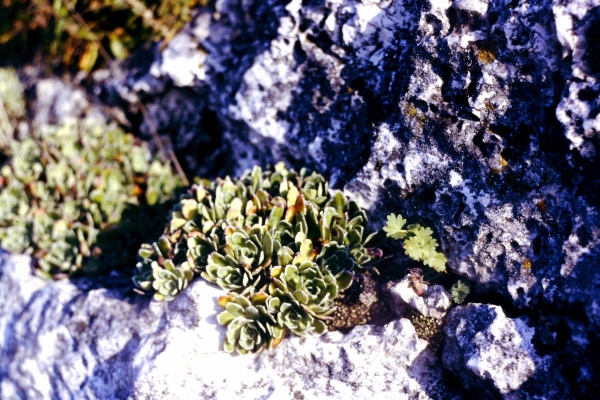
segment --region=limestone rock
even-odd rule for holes
[[[566,92],[557,108],[556,116],[565,128],[565,134],[571,143],[572,147],[578,150],[582,157],[593,160],[597,158],[598,142],[600,135],[599,101],[600,87],[600,61],[598,57],[600,38],[597,28],[600,18],[599,3],[576,0],[562,4],[558,1],[553,7],[556,22],[557,36],[562,46],[564,56],[572,56],[571,64],[565,73],[567,80]]]
[[[221,310],[215,299],[223,292],[201,280],[196,281],[171,303],[152,302],[147,298],[133,294],[127,279],[115,274],[100,282],[85,279],[50,282],[31,276],[28,257],[0,253],[0,296],[11,299],[0,304],[0,398],[180,399],[184,398],[225,399],[237,398],[252,399],[277,398],[398,399],[461,398],[445,387],[443,371],[407,319],[397,320],[380,327],[366,325],[357,327],[348,333],[334,332],[318,337],[286,339],[277,349],[247,356],[233,356],[221,350],[225,329],[217,324],[216,315]]]
[[[38,126],[43,126],[49,124],[55,124],[59,121],[65,122],[69,121],[73,121],[84,116],[90,107],[90,103],[86,94],[82,88],[60,79],[53,77],[36,81],[34,85],[35,95],[35,111],[33,123]]]
[[[500,306],[473,303],[468,305],[454,308],[448,315],[448,322],[444,329],[446,337],[442,358],[445,367],[458,377],[468,391],[481,393],[481,397],[494,398],[500,395],[505,398],[528,398],[529,392],[542,393],[549,398],[557,398],[565,394],[564,381],[556,375],[550,357],[538,357],[532,342],[535,330],[529,327],[524,319],[507,317]]]
[[[422,283],[423,294],[419,295],[415,290],[411,283],[411,279],[408,275],[399,282],[389,282],[386,287],[390,308],[399,316],[404,314],[411,308],[416,310],[423,316],[439,319],[443,318],[452,304],[451,297],[449,293],[440,285],[430,285],[426,283]]]
[[[600,278],[593,270],[600,242],[595,226],[600,225],[600,180],[590,163],[597,145],[598,95],[594,24],[599,9],[591,1],[560,2],[523,0],[506,5],[503,1],[471,0],[460,1],[354,0],[315,2],[252,1],[245,7],[232,0],[222,0],[212,8],[199,10],[194,20],[159,55],[157,47],[151,64],[138,66],[124,77],[98,74],[97,88],[107,103],[121,103],[135,90],[154,111],[152,121],[171,141],[187,166],[206,175],[238,174],[245,168],[284,160],[297,167],[315,168],[329,177],[333,187],[342,189],[372,211],[374,226],[381,226],[389,211],[419,216],[434,225],[452,270],[474,282],[475,293],[498,292],[519,307],[535,307],[539,301],[567,310],[583,304],[591,311]],[[143,133],[150,122],[142,123]]]
[[[594,0],[488,0],[328,0],[322,1],[220,0],[198,11],[193,21],[170,41],[163,52],[155,45],[142,57],[129,59],[118,74],[99,70],[89,92],[106,105],[140,117],[130,95],[135,92],[151,111],[152,121],[143,120],[137,128],[148,139],[150,124],[172,145],[187,171],[209,177],[239,174],[244,168],[284,161],[297,168],[315,168],[329,178],[333,188],[342,189],[368,209],[374,229],[381,227],[390,211],[420,218],[435,231],[452,273],[472,281],[472,297],[500,303],[527,316],[535,332],[533,339],[552,361],[546,389],[536,372],[518,389],[538,397],[553,392],[552,382],[564,382],[565,391],[584,398],[599,392],[598,365],[591,357],[600,342],[600,269],[600,176],[597,172],[599,119],[598,2]],[[46,105],[61,104],[61,90],[50,90]],[[400,267],[409,260],[397,257],[385,261]],[[536,371],[544,370],[531,355]],[[142,318],[132,311],[131,319]]]

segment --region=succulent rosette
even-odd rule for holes
[[[235,350],[242,355],[251,352],[257,352],[263,349],[276,347],[284,339],[285,329],[278,325],[276,320],[266,307],[269,296],[263,292],[259,292],[249,298],[233,293],[220,297],[217,302],[226,310],[219,314],[217,319],[220,324],[228,327],[224,347],[225,351],[230,353]]]
[[[152,286],[156,291],[154,295],[155,300],[164,300],[168,301],[173,299],[175,295],[176,295],[187,287],[189,282],[192,278],[193,274],[189,268],[187,268],[187,263],[184,263],[179,266],[175,266],[171,260],[167,260],[162,267],[155,260],[152,264],[152,273],[153,281]]]
[[[324,316],[332,313],[333,300],[337,297],[338,293],[348,287],[351,281],[351,274],[348,274],[349,280],[342,286],[328,269],[310,261],[305,261],[300,266],[292,265],[287,265],[284,272],[273,282],[272,287],[277,288],[282,292],[291,294],[291,299],[312,315],[317,316]]]
[[[321,319],[316,317],[311,313],[297,301],[292,294],[278,288],[271,288],[271,296],[267,301],[268,310],[276,316],[279,326],[286,328],[296,335],[303,336],[314,333],[321,334],[326,331],[326,325]]]
[[[375,234],[365,235],[367,220],[366,214],[355,202],[347,200],[341,192],[330,191],[324,176],[302,170],[298,174],[281,163],[265,171],[258,167],[246,172],[238,179],[224,178],[211,182],[199,181],[183,196],[173,210],[161,240],[177,251],[161,252],[161,256],[172,261],[174,266],[186,265],[187,269],[228,291],[240,302],[251,301],[257,293],[268,293],[259,323],[240,320],[230,328],[238,334],[248,323],[253,333],[269,334],[270,326],[299,335],[325,332],[325,321],[333,310],[335,298],[351,285],[353,272],[358,268],[369,268],[377,252],[369,252],[368,248],[376,246],[382,235]],[[148,264],[156,260],[157,251],[141,251],[160,246],[147,244],[140,252],[140,260],[134,281],[139,289],[152,292],[154,274],[148,274]],[[232,335],[228,343],[237,343]],[[249,349],[235,344],[235,348]]]

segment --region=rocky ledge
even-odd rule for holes
[[[320,337],[288,338],[276,349],[254,355],[233,356],[221,350],[225,331],[216,321],[217,312],[221,310],[215,299],[224,292],[199,279],[171,303],[155,302],[133,293],[127,279],[114,275],[101,282],[84,279],[49,283],[29,274],[29,257],[1,254],[0,258],[0,297],[12,299],[0,308],[0,330],[4,333],[0,342],[0,394],[2,398],[180,399],[185,398],[220,399],[242,398],[246,399],[361,398],[395,399],[462,398],[444,385],[445,376],[441,366],[427,348],[427,342],[418,337],[412,324],[406,319],[396,320],[384,326],[361,325],[347,333],[331,332]]]
[[[595,0],[382,0],[219,0],[198,11],[193,21],[158,53],[158,46],[123,63],[121,72],[99,71],[86,81],[81,93],[87,106],[98,105],[116,118],[133,115],[141,136],[149,137],[149,125],[155,126],[189,172],[205,176],[236,175],[248,167],[284,161],[293,166],[315,168],[369,210],[374,228],[380,228],[389,212],[418,217],[434,229],[448,260],[449,276],[471,281],[470,304],[453,308],[433,326],[443,326],[445,342],[438,352],[417,338],[419,319],[398,319],[384,326],[359,326],[347,333],[329,333],[320,338],[289,339],[278,350],[246,358],[222,355],[208,337],[219,335],[210,303],[215,291],[199,281],[172,304],[158,304],[130,295],[128,279],[112,276],[105,283],[82,281],[44,283],[30,276],[25,258],[3,256],[0,292],[5,300],[0,307],[0,397],[166,398],[194,395],[224,398],[243,389],[245,398],[336,397],[381,398],[371,393],[398,398],[470,398],[474,390],[491,398],[598,398],[600,339],[600,176],[597,172],[600,131],[600,73],[598,29],[600,6]],[[69,90],[52,90],[46,81],[31,81],[36,121],[84,109],[70,105],[72,110],[58,110]],[[380,270],[390,283],[399,280],[409,260],[391,245],[383,251],[392,256]],[[397,313],[415,306],[423,312],[439,302],[404,298]],[[133,92],[146,103],[152,121],[139,117]],[[199,315],[205,306],[211,314]]]

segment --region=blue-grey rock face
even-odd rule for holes
[[[473,281],[475,292],[500,296],[520,309],[548,318],[558,312],[584,324],[591,341],[598,344],[600,327],[598,287],[600,179],[596,173],[599,124],[597,39],[594,24],[598,19],[598,3],[587,1],[350,1],[259,2],[243,5],[233,1],[219,1],[214,10],[200,12],[196,19],[147,71],[119,84],[130,88],[145,87],[151,101],[164,102],[162,81],[203,94],[206,101],[205,113],[218,121],[220,164],[208,159],[212,166],[235,174],[252,165],[284,160],[294,165],[315,167],[330,177],[333,185],[358,198],[374,215],[374,225],[380,225],[388,212],[418,215],[435,227],[452,271]],[[552,335],[562,335],[562,328],[546,327]],[[181,57],[196,60],[183,64]],[[181,122],[169,120],[176,127]]]
[[[600,176],[597,172],[600,123],[599,3],[594,0],[455,0],[335,0],[251,1],[220,0],[208,9],[200,10],[193,21],[147,64],[133,58],[118,75],[99,71],[90,92],[99,100],[135,113],[133,91],[145,102],[153,120],[140,123],[141,134],[150,137],[149,124],[153,124],[169,142],[185,167],[204,176],[240,173],[245,168],[284,160],[293,166],[315,168],[329,177],[334,187],[342,189],[371,211],[373,226],[380,227],[389,212],[420,217],[436,231],[452,272],[471,281],[478,302],[496,303],[528,320],[527,355],[538,372],[549,368],[548,376],[565,385],[561,396],[589,397],[599,392],[598,362],[591,357],[600,347],[600,215]],[[483,372],[476,386],[495,396],[518,393],[534,397],[554,388],[526,367],[515,381],[520,388],[492,384]],[[474,319],[483,318],[495,306],[468,307]],[[464,333],[448,328],[448,335],[475,337],[484,327]],[[448,367],[457,377],[465,377],[465,370]],[[407,261],[398,255],[393,263]]]
[[[542,303],[565,309],[581,304],[592,311],[593,294],[600,282],[592,270],[597,255],[600,181],[594,172],[597,138],[597,78],[593,24],[598,10],[592,2],[464,1],[343,1],[239,2],[219,0],[214,9],[200,11],[194,22],[179,34],[145,72],[132,74],[125,80],[102,78],[97,85],[108,92],[116,86],[122,92],[136,90],[155,110],[184,109],[189,103],[198,107],[195,128],[184,114],[157,113],[158,125],[171,136],[174,146],[188,147],[192,137],[217,136],[212,142],[220,160],[205,159],[213,171],[237,173],[250,166],[284,160],[296,166],[316,168],[330,177],[333,185],[355,196],[381,220],[391,211],[420,216],[436,227],[453,271],[477,283],[477,291],[499,293],[522,309]],[[203,98],[199,103],[193,95],[187,103],[172,97],[183,88]],[[199,154],[192,149],[181,156],[187,159]]]

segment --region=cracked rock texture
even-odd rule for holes
[[[549,379],[548,369],[552,367],[547,360],[538,357],[533,347],[532,340],[535,330],[528,327],[524,320],[508,318],[499,306],[474,303],[454,308],[448,315],[448,321],[444,329],[446,337],[442,358],[445,367],[456,374],[462,381],[464,387],[471,392],[480,392],[484,398],[495,398],[502,394],[504,398],[528,398],[527,388],[541,383],[542,387],[534,387],[534,393],[542,393],[549,398],[556,398],[563,394],[564,381]]]
[[[498,293],[520,308],[532,308],[541,303],[563,310],[585,308],[594,321],[598,319],[593,302],[600,283],[594,260],[598,259],[600,178],[594,171],[598,141],[598,65],[595,23],[600,9],[596,1],[407,1],[348,0],[328,1],[249,1],[221,0],[199,14],[151,63],[121,77],[98,72],[93,90],[107,103],[127,102],[127,94],[135,90],[153,112],[154,123],[179,151],[185,165],[205,175],[236,174],[257,163],[263,165],[283,160],[297,167],[315,167],[329,177],[333,187],[342,188],[376,216],[374,224],[379,226],[390,211],[419,216],[435,226],[452,270],[474,282],[478,293]],[[148,121],[142,122],[141,131],[146,133]]]
[[[374,227],[380,227],[389,212],[419,217],[435,228],[452,272],[472,281],[475,294],[529,314],[545,351],[554,354],[576,393],[598,390],[597,384],[585,383],[598,373],[598,362],[582,357],[573,363],[590,366],[573,373],[569,354],[583,355],[569,338],[581,334],[585,349],[600,348],[600,273],[596,265],[600,255],[600,176],[597,172],[599,104],[598,29],[600,5],[596,0],[554,1],[502,0],[480,1],[411,0],[261,1],[240,2],[224,0],[203,11],[149,67],[121,78],[108,76],[95,82],[108,103],[122,101],[109,94],[136,91],[151,104],[164,104],[170,90],[191,90],[206,101],[200,114],[210,116],[215,123],[201,125],[194,134],[219,137],[215,150],[221,163],[210,158],[202,171],[207,174],[236,173],[257,163],[262,165],[283,160],[297,167],[314,167],[329,177],[333,187],[342,189],[371,211]],[[174,143],[181,122],[173,118],[161,122]],[[194,62],[176,62],[183,55]]]
[[[597,172],[600,116],[600,40],[597,27],[600,20],[600,3],[595,0],[482,0],[462,1],[436,0],[336,0],[249,1],[221,0],[199,12],[194,21],[150,65],[120,77],[99,77],[94,85],[108,103],[122,102],[126,93],[137,91],[148,103],[172,109],[167,98],[172,91],[187,90],[202,98],[201,121],[192,131],[181,133],[181,126],[189,122],[166,116],[159,121],[174,144],[191,137],[212,136],[213,154],[199,170],[203,174],[237,173],[257,163],[263,165],[283,160],[295,166],[315,168],[329,177],[333,187],[342,189],[371,211],[373,226],[380,227],[389,212],[419,217],[435,228],[452,272],[472,281],[474,293],[530,314],[547,352],[556,354],[576,392],[600,391],[600,387],[588,384],[600,366],[584,357],[574,363],[591,367],[572,373],[569,354],[583,354],[570,344],[578,341],[548,338],[581,335],[586,349],[600,349],[600,273],[596,265],[600,255],[600,176]],[[186,159],[203,156],[193,152],[182,154]],[[549,327],[540,321],[554,321]]]
[[[421,283],[423,292],[420,296],[414,288],[409,277],[406,277],[399,282],[391,282],[386,285],[386,292],[389,300],[389,304],[392,309],[398,316],[405,315],[407,310],[412,308],[416,310],[422,315],[426,317],[440,319],[444,317],[452,304],[451,295],[440,285],[430,285],[426,283]]]
[[[455,307],[448,315],[448,321],[444,329],[446,337],[442,358],[445,367],[459,377],[467,391],[481,393],[481,398],[495,398],[501,395],[505,398],[530,398],[542,394],[547,398],[560,398],[566,394],[565,381],[556,373],[550,357],[541,357],[537,355],[532,342],[535,330],[527,325],[524,319],[507,317],[499,306],[473,303],[468,305]]]
[[[222,399],[242,398],[247,399],[333,398],[338,399],[413,399],[462,398],[444,386],[445,378],[441,366],[426,348],[427,342],[418,338],[411,323],[404,318],[380,327],[366,325],[354,328],[350,333],[332,332],[320,337],[288,338],[275,350],[247,356],[233,356],[222,351],[225,330],[215,322],[220,309],[215,298],[224,292],[199,279],[171,303],[152,302],[123,288],[130,288],[128,279],[116,275],[108,277],[105,282],[92,282],[86,279],[48,283],[30,274],[28,256],[10,256],[3,252],[0,256],[0,296],[13,300],[0,304],[0,397],[4,399],[35,399],[42,398],[65,399],[181,399],[185,398]]]
[[[329,178],[332,186],[357,199],[369,211],[374,229],[382,226],[389,212],[420,218],[435,231],[452,273],[469,280],[477,302],[500,304],[507,313],[523,319],[507,319],[493,306],[467,306],[475,320],[506,321],[506,329],[533,346],[522,350],[536,370],[520,369],[523,375],[497,387],[491,375],[471,373],[469,379],[495,396],[546,396],[561,382],[560,397],[595,398],[600,391],[600,361],[591,355],[600,353],[600,176],[599,172],[600,120],[600,3],[596,0],[219,0],[198,11],[193,21],[160,52],[159,45],[124,62],[120,73],[96,72],[87,90],[89,104],[102,104],[106,110],[123,109],[143,138],[150,138],[149,126],[155,126],[189,173],[211,178],[228,173],[234,175],[255,164],[266,165],[283,160],[293,166],[317,169]],[[47,89],[35,91],[50,112],[37,118],[48,121],[63,96],[80,96],[78,92]],[[410,262],[398,248],[389,247],[386,254],[395,256],[386,262],[399,268]],[[135,92],[145,103],[153,120],[142,119],[132,99]],[[49,309],[37,303],[28,306],[34,322]],[[457,334],[476,336],[489,331],[485,324]],[[34,361],[19,366],[24,371],[39,368]],[[451,370],[466,385],[465,370]],[[50,286],[58,299],[62,283]]]

